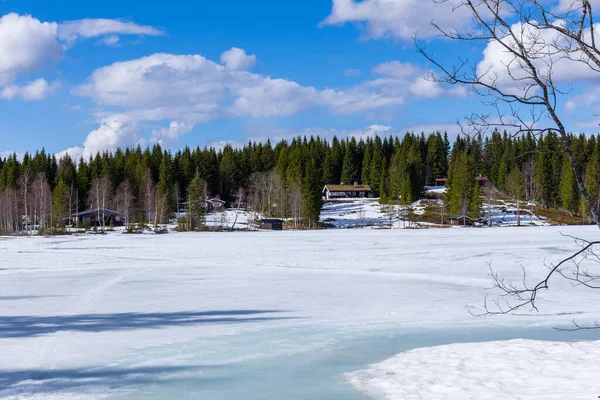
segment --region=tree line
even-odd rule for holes
[[[45,229],[62,227],[75,212],[88,209],[109,208],[126,214],[127,222],[166,222],[174,211],[191,208],[198,217],[206,197],[218,197],[234,205],[248,205],[261,215],[287,218],[297,227],[317,227],[322,203],[321,191],[325,184],[356,183],[370,185],[373,193],[384,201],[410,204],[424,196],[424,187],[436,178],[447,177],[448,191],[444,201],[451,214],[478,214],[480,205],[480,189],[474,180],[478,175],[486,176],[500,190],[516,198],[538,202],[545,207],[563,208],[585,216],[588,211],[579,197],[574,174],[558,137],[552,133],[542,136],[525,135],[514,138],[505,132],[495,131],[487,137],[457,138],[451,146],[447,134],[436,132],[428,135],[408,133],[402,137],[334,138],[330,141],[317,137],[299,137],[290,141],[250,143],[238,149],[227,144],[221,151],[211,147],[185,148],[174,153],[156,145],[151,148],[126,148],[74,160],[67,154],[59,159],[43,150],[23,156],[20,161],[15,154],[0,161],[0,231],[9,234],[19,232],[30,223]],[[596,136],[571,135],[570,140],[577,156],[578,168],[596,202],[600,185],[600,142]]]

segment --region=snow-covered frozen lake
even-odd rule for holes
[[[592,227],[538,227],[534,228],[395,230],[335,230],[300,232],[187,233],[163,235],[116,235],[80,237],[0,239],[0,398],[13,399],[199,399],[263,399],[267,398],[322,399],[408,398],[394,384],[402,381],[402,365],[410,365],[411,371],[432,370],[428,358],[456,352],[455,348],[438,345],[517,339],[557,340],[600,339],[598,332],[558,333],[551,327],[568,325],[575,318],[582,323],[600,319],[600,292],[574,288],[560,281],[539,299],[540,312],[476,319],[467,312],[482,305],[482,290],[489,286],[488,263],[509,277],[519,278],[521,264],[529,267],[531,278],[545,273],[544,261],[557,261],[576,246],[559,232],[594,238],[600,233]],[[418,396],[428,382],[418,382],[418,376],[431,380],[431,374],[411,374],[414,398],[435,398],[439,390]],[[423,355],[403,351],[425,347]]]

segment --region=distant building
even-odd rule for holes
[[[328,200],[334,199],[357,198],[366,198],[370,197],[372,191],[369,185],[359,185],[355,181],[354,185],[346,185],[342,184],[338,185],[326,185],[323,189],[323,196]]]
[[[432,186],[441,187],[445,186],[447,182],[447,178],[435,178]]]
[[[74,219],[79,225],[83,225],[88,224],[91,226],[106,226],[110,225],[115,226],[123,226],[125,222],[125,214],[117,211],[104,208],[94,209],[81,212],[74,215]],[[104,220],[104,223],[101,221]]]
[[[480,175],[481,176],[476,177],[475,179],[478,183],[480,187],[482,187],[487,186],[488,182],[488,178]]]
[[[220,212],[224,210],[226,203],[226,202],[220,199],[216,198],[213,198],[206,200],[206,211],[209,212]]]
[[[447,183],[447,178],[435,178],[432,186],[441,187],[446,185]],[[488,181],[489,181],[487,177],[483,176],[479,176],[475,178],[475,179],[480,186],[483,187],[487,185]]]
[[[460,215],[462,216],[453,216],[448,218],[448,222],[450,225],[461,226],[469,226],[474,224],[472,223],[476,221],[470,217],[465,215]]]
[[[271,218],[272,219],[261,219],[260,222],[260,229],[269,230],[283,230],[283,220],[279,219],[275,219]]]

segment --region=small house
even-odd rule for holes
[[[80,225],[84,225],[88,224],[91,226],[124,226],[126,217],[123,213],[114,210],[103,208],[99,209],[94,209],[81,212],[74,215],[75,221]]]
[[[481,176],[476,177],[475,179],[481,188],[487,186],[488,182],[488,178],[480,175]]]
[[[283,221],[284,220],[280,219],[268,218],[270,219],[261,219],[260,222],[260,229],[269,230],[283,230]]]
[[[224,210],[226,202],[220,199],[216,198],[211,198],[207,200],[206,201],[206,211],[209,212],[221,212]]]
[[[448,218],[448,222],[450,225],[459,226],[469,226],[473,225],[474,220],[468,216],[464,215],[460,215],[462,216],[453,216]]]
[[[433,186],[438,187],[443,187],[445,186],[447,182],[447,178],[435,178],[433,184]]]
[[[370,197],[372,191],[369,185],[360,185],[356,182],[352,185],[347,185],[343,184],[337,185],[326,185],[323,189],[323,195],[327,200],[338,199],[366,198]]]

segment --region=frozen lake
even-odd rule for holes
[[[289,232],[180,234],[160,235],[5,239],[0,242],[0,398],[16,399],[103,398],[130,399],[209,398],[367,399],[350,385],[344,373],[359,370],[409,349],[453,343],[525,338],[547,340],[599,339],[597,332],[559,333],[550,328],[568,324],[575,318],[582,323],[600,318],[600,294],[572,287],[560,281],[539,300],[541,312],[489,318],[473,318],[467,311],[482,306],[482,289],[489,286],[487,262],[510,277],[518,278],[521,264],[531,267],[530,276],[544,273],[543,261],[557,260],[575,245],[558,232],[597,238],[598,232],[593,227],[529,228]]]

